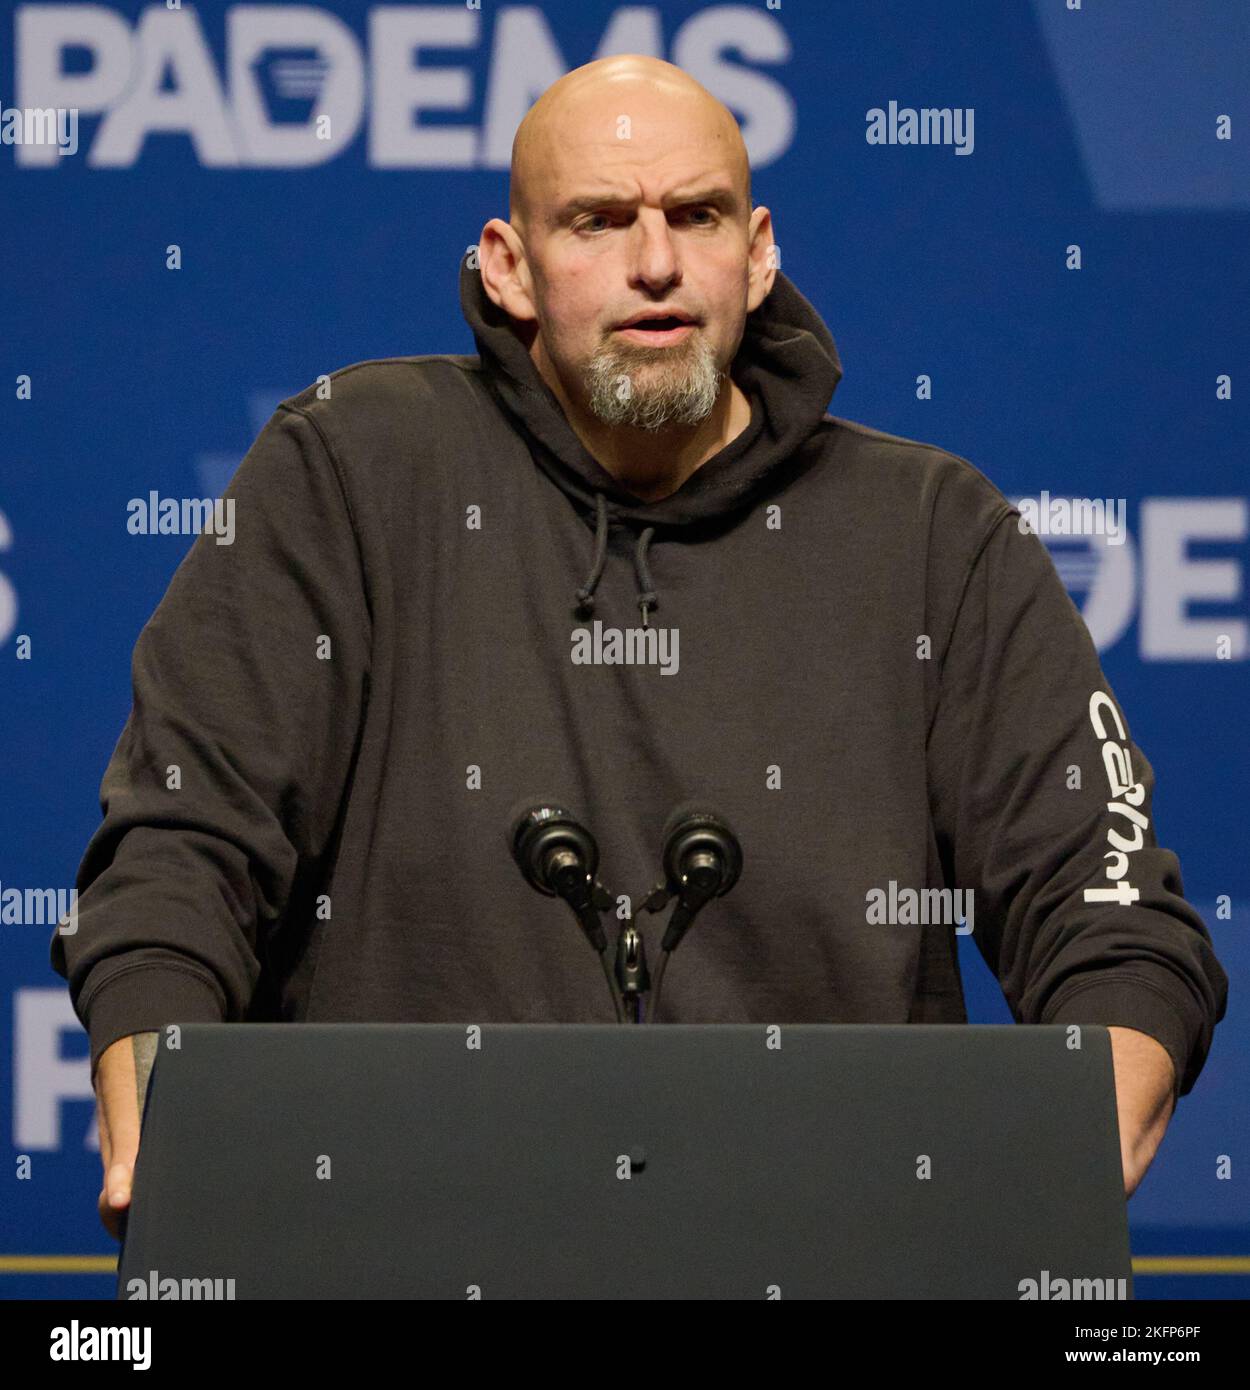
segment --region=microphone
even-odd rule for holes
[[[669,818],[664,830],[663,865],[666,880],[647,900],[648,907],[658,892],[664,895],[653,912],[674,896],[678,899],[662,942],[662,951],[674,951],[698,913],[712,898],[725,895],[736,883],[741,873],[743,858],[738,837],[723,817],[700,803],[679,807]]]
[[[606,954],[607,940],[598,912],[611,906],[613,899],[596,877],[599,855],[593,835],[556,799],[520,803],[522,808],[513,815],[507,837],[510,852],[527,882],[545,896],[559,896],[569,906],[587,939],[600,958],[612,995],[617,1021],[624,1022],[623,1008],[614,988]]]
[[[702,802],[680,805],[665,823],[662,859],[664,878],[642,904],[650,913],[660,911],[674,896],[677,900],[661,943],[662,953],[657,970],[654,992],[649,1001],[647,1022],[653,1021],[658,1011],[664,971],[668,956],[676,949],[701,909],[713,898],[725,895],[738,881],[744,859],[738,838],[726,819]]]

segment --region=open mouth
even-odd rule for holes
[[[687,341],[696,329],[694,321],[680,314],[638,318],[619,326],[616,331],[636,344],[651,346],[673,347]]]
[[[673,316],[669,317],[644,319],[622,326],[637,331],[657,332],[668,331],[678,328],[691,326],[690,321]]]

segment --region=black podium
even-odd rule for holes
[[[566,1299],[1021,1298],[1029,1283],[1050,1292],[1081,1280],[1079,1297],[1122,1297],[1133,1289],[1108,1033],[1103,1027],[497,1024],[192,1024],[163,1035],[145,1112],[135,1189],[119,1269],[119,1297]]]

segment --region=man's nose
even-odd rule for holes
[[[650,291],[657,292],[672,284],[680,283],[681,273],[678,254],[666,215],[660,210],[644,209],[635,220],[631,240],[631,272],[636,281],[645,285]]]

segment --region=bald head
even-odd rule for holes
[[[653,169],[667,157],[701,165],[721,175],[736,192],[739,216],[745,221],[751,210],[749,161],[737,123],[730,110],[678,66],[646,55],[618,55],[589,63],[562,76],[539,97],[520,124],[513,140],[510,176],[510,219],[522,236],[541,225],[551,227],[571,189],[592,196],[596,178],[602,182],[643,162]]]

